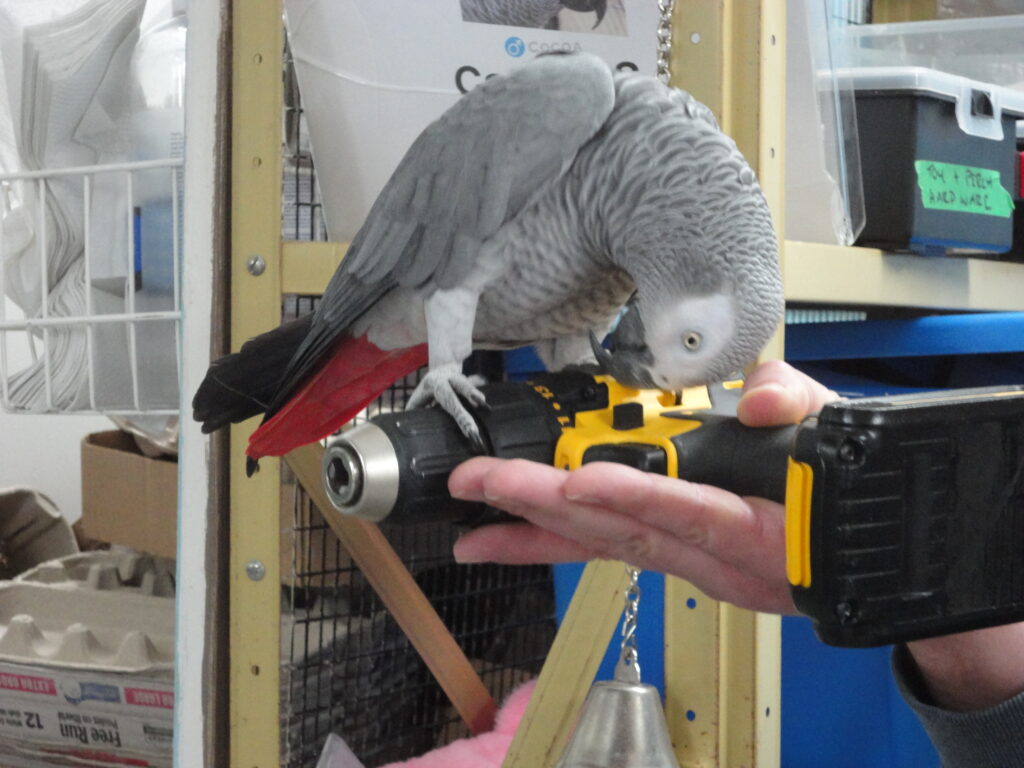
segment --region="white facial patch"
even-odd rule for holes
[[[735,313],[732,294],[711,294],[703,297],[689,298],[677,304],[655,308],[653,312],[643,312],[648,346],[655,358],[651,371],[655,383],[668,390],[704,383],[707,379],[706,368],[728,344],[734,333]]]

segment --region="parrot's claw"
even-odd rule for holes
[[[487,407],[485,396],[477,386],[484,382],[479,376],[465,376],[458,365],[445,365],[428,372],[420,382],[410,397],[406,405],[406,409],[414,409],[435,402],[453,418],[460,430],[470,441],[478,452],[487,453],[485,445],[476,422],[460,398],[464,398],[471,406],[482,409]]]

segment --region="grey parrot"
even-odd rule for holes
[[[601,23],[607,10],[607,0],[461,0],[462,17],[466,21],[524,27],[558,29],[558,12],[567,9],[587,13],[594,12],[597,17],[595,27]]]
[[[595,350],[605,370],[626,385],[670,390],[725,379],[753,360],[772,334],[784,310],[777,247],[768,207],[751,168],[705,106],[649,76],[613,72],[594,55],[545,56],[479,85],[422,132],[385,185],[313,313],[247,342],[240,351],[214,362],[193,401],[194,415],[209,431],[263,412],[266,416],[247,446],[251,470],[260,456],[278,455],[332,433],[398,378],[429,362],[429,369],[407,405],[413,408],[433,400],[453,416],[464,433],[479,444],[478,427],[460,398],[481,405],[483,396],[461,367],[474,348],[509,348],[533,344],[549,369],[594,360]],[[612,353],[593,347],[632,296],[632,310],[623,318],[622,341]]]

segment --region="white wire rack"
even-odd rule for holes
[[[12,199],[35,198],[30,218],[31,245],[20,244],[18,270],[11,269],[11,249],[0,229],[0,407],[11,413],[87,413],[113,415],[177,415],[180,362],[181,293],[180,289],[182,158],[1,174],[0,183],[5,216],[12,213]],[[11,275],[38,279],[38,310],[24,317],[10,317],[4,298],[12,295]],[[64,217],[65,223],[77,215],[71,224],[73,245],[64,252],[66,267],[55,280],[52,240],[68,233],[55,234],[56,220]],[[159,263],[160,285],[153,290],[145,284],[146,268],[141,252],[145,244],[149,266]],[[57,289],[68,289],[67,279],[74,269],[75,301],[58,302]],[[12,355],[12,343],[30,355]],[[150,219],[161,223],[160,228],[146,227]]]

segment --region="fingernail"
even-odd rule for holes
[[[782,392],[786,391],[786,388],[775,382],[765,382],[749,389],[745,389],[743,393],[744,396],[757,392],[764,391],[769,391]]]
[[[454,488],[449,488],[449,493],[452,498],[462,500],[466,498],[466,488],[456,487]]]
[[[599,499],[588,494],[576,493],[566,493],[565,497],[567,501],[589,504],[596,504],[601,503]]]
[[[794,394],[790,389],[775,382],[768,382],[759,385],[748,391],[744,392],[742,399],[747,400],[753,395],[762,392],[774,392],[773,401],[776,405],[785,407],[795,402]]]
[[[456,563],[464,564],[468,564],[484,562],[484,559],[474,555],[471,551],[467,553],[462,552],[457,541],[453,547],[453,557]]]

